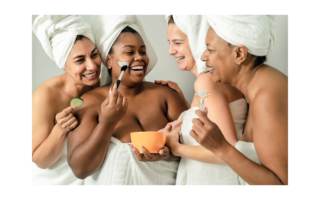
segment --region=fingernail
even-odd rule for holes
[[[116,88],[117,87],[117,83],[115,83],[113,87]]]
[[[141,146],[140,146],[143,152],[145,152],[145,149]]]
[[[110,95],[111,93],[111,88],[110,86],[109,93]]]
[[[74,109],[77,107],[73,106],[73,110]]]
[[[161,156],[163,154],[163,150],[160,150],[159,153]]]
[[[134,151],[135,151],[135,148],[130,144],[128,144],[131,150]]]

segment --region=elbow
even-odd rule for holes
[[[38,167],[42,169],[48,169],[46,168],[51,167],[42,162],[38,160],[33,157],[32,158],[32,162],[34,162],[37,166]]]
[[[88,173],[84,170],[80,168],[81,169],[77,168],[79,169],[73,169],[72,167],[72,170],[74,174],[78,179],[82,179],[82,180],[88,177],[90,174]]]

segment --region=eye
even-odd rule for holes
[[[93,58],[97,57],[97,55],[99,54],[95,53],[94,54],[90,56]]]
[[[79,59],[81,60],[77,60],[76,63],[83,63],[84,61],[84,59]]]
[[[144,55],[146,54],[146,51],[141,51],[140,53]]]
[[[127,54],[132,55],[135,53],[132,51],[128,51],[130,52],[126,52]]]

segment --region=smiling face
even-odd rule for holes
[[[107,56],[106,61],[108,69],[113,69],[111,70],[112,76],[112,81],[117,80],[121,72],[121,67],[117,62],[128,62],[129,66],[126,71],[125,71],[121,80],[122,84],[130,86],[143,82],[143,80],[146,74],[148,63],[149,65],[149,59],[146,53],[146,47],[141,37],[138,33],[130,33],[126,32],[120,34],[112,48],[112,53]]]
[[[84,37],[80,40],[76,41],[71,50],[69,54],[66,62],[65,69],[68,75],[75,80],[77,84],[92,86],[96,84],[99,80],[100,71],[101,59],[95,46],[93,42],[89,39]]]
[[[212,75],[214,82],[230,83],[232,77],[236,76],[236,72],[237,66],[235,65],[235,61],[234,61],[236,57],[235,52],[232,46],[231,46],[224,40],[217,35],[211,26],[207,33],[206,40],[206,45],[207,47],[201,58],[202,61],[206,62],[206,66],[210,68],[215,68],[209,71]]]
[[[169,54],[173,56],[174,56],[177,61],[178,66],[180,70],[183,70],[190,71],[194,68],[195,64],[196,64],[190,48],[187,35],[184,34],[174,23],[170,23],[168,26],[167,31],[167,35],[169,43]]]

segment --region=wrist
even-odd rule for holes
[[[221,158],[223,161],[225,158],[225,156],[226,158],[231,150],[232,152],[233,146],[228,143],[227,143],[219,149],[211,152],[215,153],[219,158]]]
[[[180,157],[181,156],[180,152],[180,148],[181,144],[179,143],[175,144],[171,145],[171,146],[170,150],[173,155],[175,156],[179,156]]]
[[[56,133],[59,134],[60,137],[66,137],[68,132],[69,132],[69,131],[63,128],[57,124],[54,126],[54,128]]]

